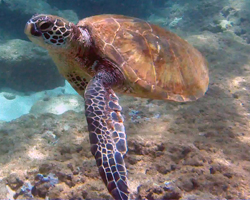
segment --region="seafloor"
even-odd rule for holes
[[[125,159],[127,167],[131,190],[134,196],[139,199],[250,199],[250,57],[250,4],[249,0],[207,1],[180,1],[160,1],[156,6],[153,1],[149,1],[147,6],[140,1],[136,9],[145,9],[144,13],[134,11],[135,16],[144,18],[167,28],[182,36],[201,51],[209,62],[210,74],[210,82],[209,89],[204,97],[195,102],[189,103],[177,103],[120,96],[120,103],[123,107],[129,150]],[[22,87],[18,87],[13,80],[0,81],[2,85],[0,103],[0,116],[11,115],[6,107],[11,105],[22,110],[26,100],[20,104],[16,99],[23,97],[27,98],[36,92],[57,87],[62,91],[53,95],[48,92],[36,93],[39,101],[33,105],[29,114],[24,115],[19,118],[0,122],[0,199],[100,199],[107,199],[111,198],[100,178],[90,148],[86,122],[83,110],[83,101],[77,96],[59,87],[63,85],[59,75],[57,79],[51,78],[43,88],[34,85],[28,89],[24,88],[28,77],[17,77],[16,81],[24,79]],[[69,0],[56,8],[56,1],[40,1],[39,6],[35,7],[38,11],[65,12],[63,9],[73,9],[66,12],[69,16],[81,16],[79,9],[70,8]],[[23,19],[32,12],[22,0],[11,1],[3,0],[0,4],[0,8],[4,6],[6,16],[23,13]],[[22,38],[13,34],[9,36],[9,31],[0,26],[2,46],[10,42],[9,49],[2,47],[0,51],[11,51],[17,47],[21,48],[20,41],[32,45]],[[11,65],[10,70],[16,70],[12,67],[18,63],[23,63],[22,68],[27,67],[24,52],[17,52],[18,59],[14,56],[9,60],[1,54],[0,58],[2,79],[11,76],[5,67],[3,63]],[[94,13],[115,12],[114,8],[105,1],[88,1]],[[35,58],[50,63],[43,51],[32,46],[37,51],[32,51],[33,55],[28,57],[35,63]],[[60,104],[67,105],[68,111],[62,114],[53,108]],[[123,9],[114,3],[120,9],[122,14],[126,14],[125,8],[129,9],[129,5],[123,4]],[[133,16],[133,9],[126,12]],[[47,77],[46,72],[39,78]],[[107,6],[106,10],[98,8]],[[9,104],[10,100],[16,103]],[[17,2],[13,6],[11,2]]]

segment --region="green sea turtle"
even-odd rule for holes
[[[122,109],[118,102],[115,92],[145,98],[169,100],[181,102],[196,100],[204,95],[208,87],[209,80],[207,63],[199,51],[175,34],[140,19],[118,15],[101,15],[89,17],[82,20],[76,25],[58,16],[40,14],[32,17],[26,24],[25,32],[31,41],[47,49],[59,71],[73,87],[85,100],[85,111],[88,127],[92,153],[96,160],[100,175],[108,190],[114,199],[129,199],[129,190],[127,178],[127,173],[124,161],[124,156],[127,151],[126,136],[121,113]]]

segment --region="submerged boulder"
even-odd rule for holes
[[[18,39],[10,40],[4,43],[0,44],[0,89],[4,87],[10,88],[19,91],[23,92],[38,91],[50,89],[60,86],[64,86],[64,80],[57,70],[55,65],[52,60],[48,56],[46,51],[41,48],[36,46],[30,42]]]

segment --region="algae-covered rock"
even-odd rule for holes
[[[49,4],[44,0],[33,1],[15,0],[3,0],[3,4],[11,10],[14,11],[21,11],[24,13],[31,14],[35,12],[52,12],[53,10]]]
[[[47,89],[51,89],[56,87],[64,85],[64,80],[58,72],[55,65],[52,61],[48,56],[46,51],[34,45],[30,42],[18,39],[14,39],[0,44],[0,87],[8,87],[18,91],[26,92],[27,91],[38,91]]]
[[[14,93],[4,92],[3,91],[3,96],[8,100],[12,100],[16,98],[16,95]]]

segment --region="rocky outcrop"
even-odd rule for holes
[[[0,44],[0,88],[7,87],[19,91],[26,92],[35,91],[39,91],[47,89],[51,89],[56,87],[64,85],[64,80],[58,72],[54,63],[48,56],[46,51],[36,46],[30,42],[18,39],[14,39]]]

